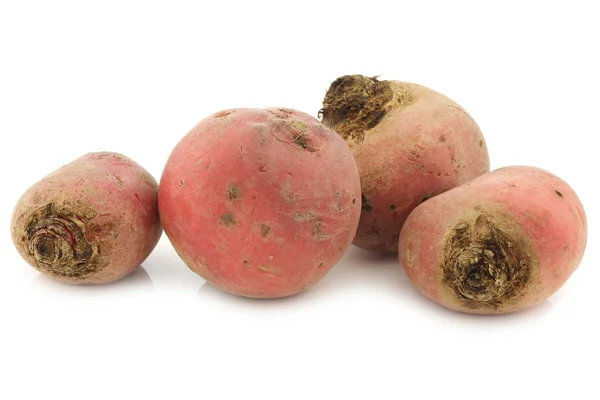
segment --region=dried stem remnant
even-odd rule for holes
[[[387,112],[411,99],[410,94],[395,89],[389,81],[380,81],[375,77],[367,77],[360,75],[346,75],[335,80],[330,86],[325,96],[321,112],[323,123],[335,131],[347,141],[360,144],[364,139],[366,131],[373,128],[380,122]]]
[[[493,307],[499,307],[504,301],[520,297],[531,275],[532,260],[525,250],[525,244],[502,231],[495,225],[490,216],[481,213],[473,223],[463,222],[454,227],[454,232],[448,240],[445,247],[443,269],[445,283],[470,307],[479,307],[487,305]]]
[[[53,203],[49,203],[34,211],[27,219],[22,237],[29,255],[35,259],[38,268],[56,276],[75,278],[86,278],[98,272],[100,268],[98,251],[97,247],[86,239],[85,232],[85,225],[86,219],[77,215],[67,207],[59,206]]]

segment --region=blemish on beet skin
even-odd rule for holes
[[[267,224],[263,223],[259,225],[259,229],[260,227],[262,237],[265,238],[271,233],[271,227]]]
[[[219,224],[222,225],[230,227],[236,225],[236,222],[233,216],[229,213],[224,213],[219,220]]]
[[[562,198],[563,196],[563,195],[560,191],[556,190],[555,191],[555,192],[558,196]]]
[[[232,200],[238,199],[239,195],[240,197],[240,192],[238,187],[234,184],[233,183],[228,186],[227,191],[229,199]]]
[[[140,201],[141,201],[140,197],[136,192],[134,195],[137,200]]]

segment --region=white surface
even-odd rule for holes
[[[314,3],[214,2],[166,2],[161,6],[127,2],[1,1],[0,6],[0,121],[2,185],[0,212],[0,399],[238,399],[326,399],[518,398],[600,399],[597,380],[599,351],[598,185],[599,27],[593,2],[484,2],[368,2],[335,6]],[[116,284],[99,287],[71,287],[52,282],[24,264],[11,244],[8,227],[12,208],[23,191],[47,173],[89,151],[110,150],[129,155],[159,178],[171,148],[200,119],[223,108],[285,106],[316,114],[329,83],[338,76],[354,73],[418,82],[448,95],[472,113],[487,138],[493,168],[513,164],[531,164],[550,170],[570,183],[584,201],[590,225],[588,249],[581,267],[557,294],[538,308],[500,317],[477,317],[450,312],[426,300],[408,282],[395,258],[351,249],[340,264],[313,289],[296,297],[272,301],[247,300],[220,293],[186,268],[165,238],[140,271]]]

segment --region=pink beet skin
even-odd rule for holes
[[[587,239],[587,221],[581,202],[569,185],[557,177],[543,170],[531,167],[517,166],[499,169],[433,198],[422,204],[411,213],[403,227],[399,242],[400,259],[407,275],[426,296],[445,307],[464,312],[486,314],[511,312],[526,308],[545,300],[562,286],[581,262]],[[448,245],[457,235],[466,240],[448,256]],[[463,272],[448,275],[447,271],[453,271],[452,266]]]
[[[174,149],[164,170],[159,191],[159,208],[165,231],[180,256],[191,269],[222,290],[242,296],[270,298],[288,296],[304,290],[318,281],[336,264],[350,244],[355,233],[360,213],[360,187],[357,169],[350,150],[341,138],[309,115],[294,110],[273,108],[269,109],[233,109],[216,113],[200,122]]]
[[[12,237],[17,250],[26,261],[43,273],[58,281],[77,284],[97,284],[115,281],[134,271],[148,256],[157,244],[162,232],[158,214],[158,185],[152,176],[134,161],[120,154],[103,152],[87,154],[55,171],[28,189],[15,207],[12,222]]]

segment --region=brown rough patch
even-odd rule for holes
[[[556,190],[555,191],[555,192],[558,196],[562,198],[563,196],[563,195],[560,191]]]
[[[83,217],[84,221],[81,222],[85,222],[85,220],[90,220],[96,217],[98,213],[97,212],[94,208],[90,207],[87,207],[83,213]]]
[[[489,308],[499,310],[504,304],[518,300],[526,291],[526,287],[534,273],[537,263],[531,255],[530,244],[508,221],[507,217],[500,215],[493,216],[479,211],[475,216],[456,225],[447,236],[441,268],[443,272],[443,283],[452,290],[458,299],[467,307],[474,309]]]
[[[229,213],[224,213],[219,220],[219,224],[225,226],[231,227],[236,225],[236,222],[233,216]]]
[[[292,137],[293,142],[297,144],[301,148],[310,152],[315,152],[316,150],[312,145],[307,134],[309,130],[307,124],[302,121],[298,120],[292,120],[286,122],[291,131]]]
[[[310,148],[309,147],[308,141],[304,134],[300,133],[301,134],[298,134],[293,137],[293,141],[297,144],[303,149],[308,150],[314,153],[314,149]]]
[[[319,241],[327,239],[327,234],[322,231],[322,227],[323,223],[320,219],[316,219],[314,220],[313,233],[313,237],[314,239]]]
[[[437,140],[438,143],[444,143],[446,142],[446,138],[445,135],[440,135]]]
[[[262,237],[265,238],[271,233],[272,229],[269,225],[265,223],[261,223],[260,225],[259,223],[259,229],[260,227]]]
[[[74,212],[73,208],[65,204],[49,203],[38,208],[29,215],[24,222],[24,228],[20,235],[28,254],[35,260],[37,268],[52,275],[76,279],[82,279],[87,278],[101,271],[107,265],[101,261],[99,244],[94,239],[110,235],[114,229],[113,224],[103,225],[93,224],[89,221],[98,214],[95,210],[89,208],[84,211],[83,215],[79,215]],[[107,249],[111,246],[107,244]]]
[[[182,179],[181,178],[179,185],[178,184],[179,188],[181,188],[185,185],[185,181]]]
[[[380,81],[375,77],[367,77],[360,75],[346,75],[335,80],[330,86],[325,96],[322,109],[319,113],[324,124],[335,131],[347,141],[359,144],[363,141],[367,131],[375,127],[391,109],[404,105],[412,101],[412,94],[393,87],[389,81]]]
[[[389,209],[392,211],[396,210],[397,206],[396,208],[396,205],[393,203],[389,205]]]
[[[290,125],[291,125],[293,129],[301,133],[304,133],[308,131],[308,127],[307,126],[303,121],[297,120],[294,120],[290,121]]]
[[[240,195],[240,192],[238,186],[232,183],[228,185],[227,192],[229,199],[232,200],[238,199]]]

